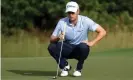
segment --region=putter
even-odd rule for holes
[[[65,23],[64,29],[64,33],[63,40],[61,40],[61,48],[59,57],[57,70],[56,76],[53,77],[53,79],[57,79],[59,72],[60,59],[62,55],[62,50],[64,38],[65,36],[66,25]]]
[[[62,51],[63,43],[63,39],[62,41],[60,53],[58,65],[57,70],[56,76],[53,77],[53,79],[56,79],[58,76],[59,70],[60,60]]]

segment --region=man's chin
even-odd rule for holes
[[[70,21],[75,21],[75,19],[70,19]]]

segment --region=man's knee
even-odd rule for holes
[[[50,52],[54,50],[55,50],[56,46],[56,44],[54,43],[50,43],[48,47],[48,51]]]
[[[80,50],[87,50],[88,51],[89,50],[89,46],[85,43],[81,43],[78,45]]]

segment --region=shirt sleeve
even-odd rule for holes
[[[59,21],[56,26],[56,27],[53,32],[52,35],[57,37],[58,36],[59,36],[61,29],[61,21]]]
[[[99,24],[96,23],[92,20],[88,18],[86,18],[86,23],[88,27],[88,30],[92,31],[96,31],[96,30],[99,25]]]

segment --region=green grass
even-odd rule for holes
[[[86,61],[85,60],[84,68],[82,71],[82,77],[72,77],[72,73],[74,68],[75,68],[77,61],[75,60],[69,60],[69,62],[72,66],[73,68],[71,72],[70,70],[70,75],[67,77],[60,77],[56,80],[133,80],[133,48],[124,48],[122,49],[116,49],[108,50],[101,52],[91,52],[90,55]],[[1,69],[2,74],[1,76],[2,80],[52,80],[52,77],[56,74],[56,70],[57,66],[53,58],[49,57],[33,57],[29,58],[25,57],[26,58],[2,58],[2,64]]]
[[[56,73],[57,64],[55,62],[49,55],[47,49],[49,43],[49,39],[44,33],[44,36],[39,36],[41,37],[26,34],[22,32],[22,33],[18,35],[14,36],[8,37],[2,35],[1,38],[1,48],[2,64],[1,69],[2,74],[1,76],[2,80],[52,80],[51,77],[53,77]],[[84,68],[82,72],[83,77],[73,77],[71,76],[73,71],[74,70],[70,71],[70,75],[67,77],[60,77],[56,80],[133,80],[133,33],[119,31],[115,33],[108,32],[107,36],[103,39],[96,45],[93,47],[91,47],[91,51],[90,55],[86,61],[85,60]],[[75,68],[77,61],[75,60],[69,60],[69,63],[72,65],[73,69]],[[90,40],[94,38],[95,34],[90,33],[89,36],[90,36]]]

